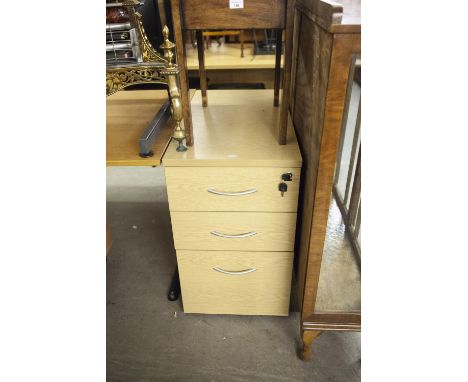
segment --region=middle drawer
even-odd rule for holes
[[[180,250],[236,250],[259,251],[293,251],[296,221],[296,213],[229,212],[176,212],[172,211],[171,216],[175,249]]]

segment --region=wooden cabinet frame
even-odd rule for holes
[[[297,266],[298,294],[301,311],[301,327],[304,346],[303,359],[310,358],[312,341],[323,331],[335,330],[342,331],[360,331],[360,312],[316,312],[316,303],[330,204],[332,195],[335,167],[345,107],[350,68],[354,55],[360,54],[360,1],[342,0],[342,4],[321,0],[296,0],[293,58],[295,65],[293,69],[291,112],[304,163],[302,171],[301,188],[296,247],[298,257]]]

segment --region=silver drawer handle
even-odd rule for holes
[[[213,189],[210,188],[206,190],[210,193],[218,195],[231,196],[239,196],[252,194],[256,192],[258,191],[256,189],[252,189],[244,191],[236,192],[227,192],[217,191]]]
[[[212,234],[212,235],[224,238],[244,238],[253,236],[257,234],[257,232],[253,231],[245,233],[234,235],[225,234],[215,231],[211,231],[210,234]]]
[[[256,268],[252,268],[240,271],[230,271],[224,270],[218,267],[214,267],[213,270],[224,274],[235,275],[243,275],[254,272],[257,270]]]

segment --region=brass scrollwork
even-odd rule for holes
[[[166,75],[161,70],[161,68],[148,66],[140,66],[133,68],[126,67],[122,68],[114,68],[106,70],[106,95],[108,96],[117,92],[130,85],[149,83],[161,83],[166,84],[167,80]]]

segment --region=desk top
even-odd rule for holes
[[[191,104],[194,138],[194,145],[183,153],[176,152],[176,142],[171,143],[162,161],[165,166],[183,166],[268,167],[301,167],[302,160],[294,130],[291,120],[289,119],[287,145],[279,145],[277,139],[277,126],[280,112],[279,107],[273,107],[273,90],[208,90],[208,107],[203,108],[201,102],[201,92],[197,90],[192,100]]]
[[[235,69],[275,69],[275,55],[253,55],[253,44],[244,44],[244,57],[240,58],[240,44],[223,44],[220,46],[215,42],[213,42],[209,49],[205,50],[205,66],[206,70]],[[187,66],[188,70],[198,70],[199,68],[198,57],[197,50],[192,47],[192,45],[186,45],[187,61]],[[283,62],[284,54],[282,57],[282,64]]]
[[[121,91],[106,98],[106,162],[107,166],[159,166],[161,163],[161,159],[170,141],[174,125],[172,118],[163,128],[157,137],[153,146],[154,157],[146,158],[139,157],[139,138],[151,120],[168,98],[167,91],[163,90],[137,90],[133,91]]]

